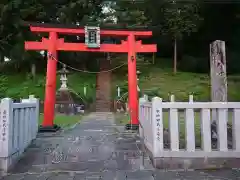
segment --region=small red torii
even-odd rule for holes
[[[122,39],[121,44],[98,44],[100,47],[94,48],[88,47],[86,43],[72,43],[64,42],[64,38],[58,38],[58,34],[69,34],[79,36],[85,34],[85,40],[86,38],[86,28],[81,27],[77,26],[73,28],[66,28],[66,26],[61,27],[55,24],[33,24],[29,24],[31,32],[42,33],[49,33],[49,38],[42,38],[42,42],[26,41],[25,44],[25,50],[47,50],[49,55],[48,57],[47,66],[46,88],[45,90],[44,113],[44,119],[40,130],[45,131],[55,131],[60,128],[54,124],[54,120],[56,85],[56,81],[57,61],[51,58],[57,59],[57,51],[77,51],[100,52],[107,52],[128,53],[128,81],[129,103],[129,108],[131,123],[127,126],[137,130],[139,124],[138,117],[138,98],[137,85],[136,62],[136,53],[156,52],[157,48],[155,44],[147,45],[142,44],[141,40],[136,41],[136,37],[147,37],[152,35],[152,31],[139,31],[117,30],[101,30],[98,28],[99,32],[98,33],[102,36],[123,37],[127,37],[127,41],[123,40]],[[101,41],[98,39],[99,43]]]

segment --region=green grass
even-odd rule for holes
[[[160,64],[154,64],[156,65],[149,64],[147,65],[138,63],[138,68],[141,72],[139,83],[140,89],[151,97],[154,96],[160,96],[165,100],[169,100],[169,95],[174,93],[176,101],[186,101],[189,94],[194,94],[194,101],[209,101],[211,92],[210,83],[210,79],[208,74],[202,74],[183,72],[179,72],[174,76],[171,68],[164,68],[164,66]],[[44,99],[45,83],[45,74],[38,74],[34,80],[30,79],[30,76],[26,74],[15,74],[13,75],[0,76],[0,97],[9,97],[18,99],[28,97],[29,94],[33,94],[42,100]],[[95,100],[95,96],[96,74],[72,72],[68,77],[68,83],[69,87],[83,97],[83,87],[87,85],[87,97],[83,98],[88,99]],[[127,65],[114,71],[112,82],[113,97],[116,97],[117,92],[116,85],[118,85],[123,89],[122,93],[126,93],[128,89],[127,72]],[[240,87],[240,75],[235,75],[233,76],[228,76],[228,97],[229,101],[240,101],[240,95],[239,91]],[[119,58],[112,61],[112,67],[116,67],[118,64],[126,63],[126,57],[119,56]],[[60,88],[59,75],[57,78],[57,88]]]
[[[66,115],[61,115],[57,114],[55,117],[54,122],[54,124],[56,124],[63,128],[68,128],[79,122],[80,122],[81,118],[81,116],[79,115],[68,116]],[[39,125],[42,124],[43,120],[43,114],[41,114],[39,120]]]
[[[165,100],[169,101],[169,95],[174,93],[176,101],[187,101],[189,94],[194,95],[194,101],[209,101],[211,98],[211,91],[210,78],[208,74],[201,74],[185,72],[179,72],[174,76],[171,68],[162,68],[160,64],[150,65],[138,65],[138,70],[142,72],[139,77],[139,85],[142,92],[151,96],[159,96]],[[230,75],[228,78],[228,101],[240,101],[240,95],[239,91],[240,85],[240,75],[233,75],[235,76]],[[113,96],[116,97],[117,90],[116,89],[116,85],[119,85],[122,89],[124,94],[128,89],[127,75],[126,77],[127,71],[124,71],[120,77],[120,72],[116,73],[115,77],[113,79]]]
[[[5,97],[9,97],[18,99],[26,97],[25,98],[29,96],[29,94],[34,94],[34,95],[42,100],[44,99],[45,85],[45,75],[41,74],[37,74],[35,79],[30,79],[28,75],[24,74],[15,74],[13,75],[8,75],[4,76],[4,75],[0,76],[0,96]],[[85,99],[86,99],[90,98],[95,99],[95,89],[96,79],[95,75],[91,74],[79,73],[74,73],[69,75],[68,78],[68,84],[69,88]],[[84,86],[88,87],[87,88],[87,97],[84,97],[83,92]],[[60,83],[59,76],[57,76],[57,90],[60,86]]]

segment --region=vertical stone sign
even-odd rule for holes
[[[212,101],[223,102],[227,101],[227,82],[226,65],[226,61],[225,42],[223,41],[217,40],[210,44],[210,59],[211,79],[211,95]]]
[[[227,100],[227,82],[226,63],[226,59],[225,42],[223,41],[217,40],[210,44],[210,63],[211,83],[211,98],[212,102],[226,102]],[[217,114],[216,109],[213,109],[212,112],[212,120],[215,121],[217,120]]]
[[[161,137],[160,136],[160,131],[161,125],[160,124],[161,118],[161,114],[159,109],[156,109],[156,119],[155,117],[156,121],[156,138],[159,142],[161,140],[159,139],[164,137]]]
[[[6,141],[8,133],[7,130],[8,127],[6,126],[8,126],[7,121],[7,116],[6,118],[7,113],[5,109],[2,111],[0,109],[0,131],[1,129],[0,137],[0,141],[3,143]]]
[[[5,109],[4,109],[1,115],[2,127],[2,132],[1,130],[2,135],[1,133],[2,137],[1,140],[4,141],[6,141],[7,129],[7,119],[6,114],[7,114]]]
[[[163,122],[162,103],[162,99],[158,97],[154,97],[153,99],[152,97],[152,130],[153,144],[152,151],[154,156],[158,156],[161,151],[163,151],[164,148],[163,143]],[[148,133],[152,133],[150,132],[145,132]]]
[[[12,153],[12,139],[11,141],[13,131],[12,130],[12,125],[10,121],[12,116],[12,112],[10,110],[12,102],[12,100],[8,98],[5,98],[1,100],[0,109],[1,113],[0,114],[0,126],[1,133],[0,131],[1,136],[0,143],[0,153],[2,157],[8,157],[9,154]]]

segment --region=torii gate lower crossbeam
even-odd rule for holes
[[[44,28],[45,24],[39,24],[36,26],[29,26],[32,32],[49,32],[49,38],[42,38],[42,41],[38,42],[28,41],[25,42],[25,50],[47,50],[48,52],[47,72],[46,83],[45,95],[44,108],[44,119],[41,130],[44,131],[55,131],[60,128],[54,124],[55,101],[56,85],[57,57],[57,51],[78,51],[101,52],[109,52],[128,53],[128,77],[129,105],[129,109],[131,121],[130,123],[131,127],[135,129],[138,128],[139,123],[138,118],[138,98],[137,85],[136,62],[136,53],[153,52],[157,51],[156,45],[143,45],[140,41],[136,41],[135,36],[151,36],[153,32],[145,31],[119,31],[101,30],[100,34],[106,36],[123,36],[127,37],[127,41],[122,41],[121,44],[101,44],[100,48],[91,49],[87,47],[84,43],[65,43],[63,38],[58,39],[58,34],[71,34],[80,35],[84,33],[84,29],[79,27],[74,29],[67,28],[55,28],[55,24],[50,27],[45,27]]]

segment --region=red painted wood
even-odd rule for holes
[[[67,51],[76,51],[95,52],[108,52],[127,53],[128,51],[128,45],[126,44],[119,45],[113,44],[101,44],[101,47],[98,49],[88,49],[84,43],[59,43],[56,45],[56,49],[58,50]],[[48,45],[44,43],[40,42],[34,42],[29,41],[25,42],[25,49],[28,50],[46,50],[48,49]],[[135,51],[139,53],[154,52],[158,51],[156,45],[151,45],[147,44],[147,45],[136,44],[135,47]]]
[[[48,45],[41,42],[26,41],[25,42],[25,50],[47,50],[48,49]]]
[[[135,38],[133,34],[130,34],[128,37],[128,77],[128,90],[129,94],[128,98],[129,102],[129,110],[131,122],[129,123],[136,125],[140,124],[139,123],[138,118],[138,97],[137,86],[137,82],[136,63],[136,52],[134,47],[135,45]]]
[[[63,34],[77,34],[82,35],[86,32],[85,31],[83,28],[75,29],[57,28],[53,28],[37,27],[30,26],[30,30],[33,32],[55,32]],[[100,30],[101,37],[102,36],[128,36],[130,34],[134,34],[134,36],[151,36],[152,34],[152,32],[150,31],[127,31],[109,30]]]
[[[54,122],[55,103],[56,85],[56,75],[57,65],[57,61],[52,59],[49,55],[48,57],[47,66],[47,74],[45,91],[44,110],[44,118],[42,126],[44,127],[53,126]],[[57,33],[54,32],[50,32],[48,50],[48,52],[54,56],[54,58],[57,58],[56,41],[57,43]]]
[[[122,44],[101,44],[101,47],[97,49],[91,49],[87,47],[84,43],[70,43],[64,42],[64,39],[58,39],[57,36],[58,33],[66,34],[83,35],[85,32],[83,28],[76,29],[56,28],[50,28],[42,27],[30,26],[32,32],[49,32],[49,39],[42,38],[42,42],[26,41],[25,44],[25,50],[46,50],[56,58],[57,58],[57,51],[77,51],[100,52],[109,52],[128,53],[128,75],[129,87],[128,85],[129,93],[129,107],[131,120],[131,124],[139,125],[138,116],[138,97],[137,86],[136,63],[136,53],[153,52],[157,52],[157,47],[153,44],[149,44],[145,45],[140,41],[136,41],[135,38],[137,36],[151,36],[153,32],[149,31],[133,31],[101,30],[100,32],[101,36],[126,36],[128,37],[127,41],[122,41]],[[43,126],[52,126],[54,118],[55,99],[56,85],[56,75],[57,61],[52,59],[49,56],[47,66],[47,76],[45,94],[44,113],[44,117]]]

